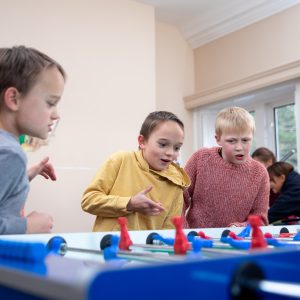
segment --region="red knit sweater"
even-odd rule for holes
[[[238,165],[226,162],[219,154],[220,147],[214,147],[212,148],[203,148],[194,153],[187,163],[185,170],[190,177],[192,182],[189,188],[186,189],[184,195],[184,214],[186,214],[186,227],[195,228],[225,227],[232,226],[245,226],[248,216],[252,214],[261,216],[263,224],[267,226],[267,214],[268,208],[270,187],[268,174],[264,166],[250,157],[242,164]]]

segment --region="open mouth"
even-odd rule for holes
[[[162,162],[166,164],[166,163],[170,163],[172,161],[169,160],[161,159]]]
[[[237,160],[242,160],[244,157],[244,155],[240,154],[235,156]]]

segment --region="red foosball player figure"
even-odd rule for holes
[[[126,223],[127,225],[127,219],[124,217],[120,217],[118,218],[118,222],[120,225],[120,234],[119,249],[122,250],[130,250],[129,248],[133,243],[130,238],[127,228]]]
[[[267,248],[267,243],[265,239],[264,235],[259,227],[261,224],[261,220],[259,216],[254,215],[250,215],[248,218],[248,221],[252,228],[252,234],[251,245],[251,249],[263,248]]]
[[[190,245],[185,234],[184,234],[182,226],[182,218],[179,216],[175,216],[177,217],[173,217],[172,221],[174,225],[176,230],[175,237],[174,246],[174,250],[175,254],[179,254],[184,255],[190,249]]]
[[[203,239],[207,239],[208,240],[212,239],[212,238],[206,235],[203,231],[199,231],[198,233],[199,234],[197,235]]]

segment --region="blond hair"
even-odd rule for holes
[[[253,116],[246,110],[240,107],[231,107],[223,109],[219,112],[216,118],[215,125],[215,132],[217,136],[221,136],[224,133],[232,132],[239,133],[243,133],[251,131],[254,135],[255,129],[255,122]]]

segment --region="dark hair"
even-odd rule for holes
[[[273,165],[276,161],[276,158],[273,152],[267,148],[265,147],[259,147],[261,148],[257,148],[252,154],[252,158],[254,158],[256,157],[261,161],[265,163],[267,163],[270,159],[272,162]]]
[[[285,175],[286,178],[288,174],[294,170],[294,166],[286,162],[283,162],[279,161],[281,162],[276,162],[272,165],[267,168],[271,182],[274,178],[274,177],[278,177],[282,175]]]
[[[176,122],[184,131],[184,125],[183,123],[177,116],[170,112],[164,111],[156,111],[149,114],[144,121],[141,128],[140,133],[147,140],[154,129],[157,125],[163,122],[169,121],[173,121]]]
[[[8,87],[15,87],[20,93],[25,94],[29,91],[36,82],[38,75],[45,69],[49,67],[55,66],[59,71],[65,79],[67,75],[61,65],[51,58],[45,54],[33,48],[29,48],[24,46],[16,46],[11,48],[0,48],[0,96]]]

